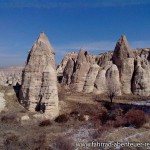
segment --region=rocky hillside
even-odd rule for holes
[[[21,79],[22,71],[24,67],[22,66],[15,66],[17,67],[12,66],[12,67],[1,68],[0,71],[0,84],[5,85],[10,85],[14,86],[18,83],[21,84]]]
[[[150,48],[144,48],[132,50],[129,45],[125,35],[123,34],[116,44],[116,46],[113,52],[108,52],[95,56],[90,54],[82,49],[79,51],[78,55],[75,53],[70,53],[66,55],[61,63],[57,69],[57,73],[62,77],[61,83],[66,85],[70,88],[76,91],[80,92],[100,94],[105,93],[107,89],[108,82],[112,82],[109,84],[115,84],[119,89],[119,94],[130,94],[132,93],[137,95],[148,96],[150,95]]]
[[[130,94],[132,93],[137,95],[148,96],[150,95],[150,48],[142,48],[132,49],[129,45],[127,40],[124,34],[118,41],[114,50],[97,55],[90,54],[82,49],[78,52],[80,53],[72,52],[68,53],[63,59],[61,63],[56,68],[59,82],[63,84],[76,91],[80,92],[100,94],[105,93],[107,88],[108,82],[109,81],[113,82],[120,89],[119,93]],[[12,67],[0,69],[0,84],[7,85],[11,85],[15,86],[17,83],[21,84],[22,66]]]

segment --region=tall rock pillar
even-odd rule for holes
[[[25,67],[22,74],[22,84],[20,92],[20,100],[21,102],[28,110],[33,111],[39,111],[44,108],[45,108],[45,113],[49,115],[50,118],[53,118],[57,116],[59,111],[58,108],[58,97],[57,82],[57,78],[55,66],[54,54],[54,50],[51,45],[46,36],[45,33],[42,32],[34,44],[32,48],[29,53]]]
[[[116,64],[119,70],[120,79],[122,86],[122,93],[126,94],[130,94],[131,92],[131,80],[133,75],[134,67],[134,58],[133,53],[128,44],[128,42],[125,36],[126,35],[122,35],[120,39],[118,41],[115,48],[112,59],[113,59],[113,63]]]

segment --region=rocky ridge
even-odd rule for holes
[[[150,54],[150,48],[142,48],[132,49],[129,45],[125,35],[122,35],[116,44],[114,51],[105,52],[105,53],[97,55],[93,55],[81,49],[79,53],[73,52],[69,53],[63,58],[62,62],[58,65],[56,69],[57,75],[59,82],[79,92],[101,94],[106,92],[106,87],[108,79],[107,75],[106,75],[108,71],[111,67],[115,65],[115,69],[119,71],[119,75],[116,79],[120,88],[121,93],[128,94],[132,93],[138,95],[149,96],[150,94]],[[2,69],[0,69],[0,84],[6,85],[10,85],[14,86],[18,83],[21,84],[21,77],[23,66],[13,67]],[[44,43],[43,48],[47,44],[49,48],[51,45],[46,38],[41,39],[36,41]],[[49,60],[51,61],[54,67],[54,63],[50,60],[54,59],[50,56]],[[43,63],[44,64],[47,62],[42,58]],[[35,49],[36,45],[35,43],[32,49]],[[30,54],[28,58],[30,58]]]
[[[16,84],[21,84],[21,81],[22,71],[24,67],[22,66],[18,66],[14,67],[10,67],[2,68],[0,70],[0,81],[1,85],[7,85],[5,86],[9,85],[16,86]]]
[[[122,35],[116,44],[114,52],[108,52],[98,55],[92,55],[82,49],[79,52],[76,60],[70,58],[65,62],[64,69],[62,69],[63,74],[61,83],[76,91],[80,92],[100,94],[105,93],[107,89],[106,85],[109,80],[113,81],[119,88],[120,94],[130,94],[132,93],[137,95],[150,96],[150,48],[144,48],[132,50],[129,45],[125,35]],[[63,64],[61,62],[60,66]]]

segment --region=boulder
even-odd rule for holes
[[[30,120],[30,117],[27,115],[21,117],[21,121],[26,121]]]

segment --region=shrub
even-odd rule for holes
[[[69,115],[67,114],[61,114],[63,115],[59,115],[55,120],[55,122],[62,123],[66,123],[69,119]]]
[[[120,116],[116,117],[116,120],[114,122],[114,127],[122,127],[126,126],[127,122],[126,118],[124,118]]]
[[[80,113],[77,111],[75,110],[70,113],[70,117],[74,118],[76,121],[79,117]]]
[[[112,108],[112,103],[108,102],[104,102],[103,105],[107,110],[111,110]]]
[[[102,124],[105,124],[109,118],[109,117],[107,109],[103,108],[102,107],[99,113],[99,119],[100,119]]]
[[[18,122],[20,121],[18,117],[15,113],[9,114],[11,113],[4,113],[1,118],[1,121],[4,123],[20,123]]]
[[[51,125],[51,121],[48,119],[41,121],[39,124],[40,127],[49,126]]]
[[[78,111],[77,111],[75,110],[71,112],[70,115],[70,116],[74,116],[72,117],[77,116],[80,114]]]
[[[114,111],[115,118],[119,117],[117,116],[122,116],[123,114],[123,109],[119,108]]]
[[[144,111],[140,110],[132,110],[134,109],[130,110],[125,114],[125,118],[126,118],[129,125],[132,125],[136,127],[136,128],[140,128],[145,122],[146,124],[146,116]]]
[[[116,121],[112,120],[108,120],[105,124],[104,126],[109,128],[113,128],[114,126],[114,122]]]

